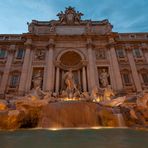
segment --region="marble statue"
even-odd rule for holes
[[[85,90],[82,94],[82,97],[86,99],[87,100],[91,99],[90,98],[90,96],[88,92],[86,91]]]
[[[33,83],[33,86],[34,88],[39,87],[41,87],[42,83],[42,73],[40,69],[33,77],[33,81],[32,79]]]
[[[62,10],[61,12],[56,15],[59,16],[60,23],[63,23],[61,22],[65,21],[65,15]]]
[[[77,11],[77,13],[75,15],[75,20],[78,22],[80,22],[81,18],[82,15],[83,17],[83,14],[81,12]]]
[[[108,85],[104,90],[104,100],[111,100],[111,97],[116,95],[114,93],[113,91],[114,90],[112,90],[110,85]]]
[[[87,33],[91,33],[92,31],[92,26],[91,21],[88,21],[86,25],[86,31]]]
[[[55,24],[52,22],[51,21],[50,28],[50,32],[54,32],[55,30]]]
[[[96,99],[98,96],[98,89],[96,85],[92,90],[91,93],[91,97],[92,99]]]
[[[33,101],[35,100],[39,100],[43,98],[43,93],[41,89],[40,90],[40,86],[38,86],[34,88],[29,92],[30,93],[26,96],[24,97],[30,99]]]
[[[74,91],[72,90],[76,89],[76,85],[74,81],[74,77],[72,71],[72,69],[69,69],[69,71],[65,73],[64,77],[65,79],[65,83],[67,87],[66,90]]]
[[[105,69],[102,69],[102,71],[99,78],[101,83],[102,87],[107,87],[109,83],[108,80],[109,75]]]
[[[148,93],[142,93],[140,97],[139,95],[136,101],[137,106],[144,108],[148,108]]]

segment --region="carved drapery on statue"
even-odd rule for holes
[[[36,71],[35,69],[33,74],[32,81],[32,88],[38,88],[36,87],[42,88],[43,74],[43,70],[41,69],[37,69]]]
[[[72,89],[76,89],[76,86],[73,74],[71,69],[69,69],[69,71],[65,73],[64,77],[65,81],[65,83],[67,87],[66,89],[72,91],[74,90]]]
[[[100,68],[98,69],[99,75],[99,81],[101,89],[102,88],[106,88],[109,84],[110,86],[110,80],[108,70],[107,68]]]

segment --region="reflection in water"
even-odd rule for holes
[[[61,130],[57,129],[47,130],[26,130],[22,131],[4,132],[0,131],[0,148],[53,148],[84,148],[82,147],[89,148],[133,148],[131,147],[138,148],[146,148],[148,145],[147,136],[148,138],[148,133],[147,131],[143,131],[124,129],[103,129],[95,129],[95,126],[94,129],[79,129],[75,130],[73,129]]]

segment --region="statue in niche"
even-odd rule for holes
[[[33,84],[33,88],[35,88],[40,87],[41,89],[42,81],[42,73],[40,69],[33,77],[33,81],[32,79]]]
[[[101,87],[107,87],[109,83],[108,80],[109,75],[105,69],[102,69],[102,72],[101,72],[99,77],[101,85],[103,86]]]
[[[45,56],[45,54],[44,50],[37,50],[35,54],[35,59],[40,60],[44,60]]]
[[[69,69],[69,71],[65,73],[64,77],[66,86],[67,87],[66,90],[68,93],[71,98],[74,92],[74,90],[77,90],[76,85],[74,81],[74,77],[72,71],[72,69]]]

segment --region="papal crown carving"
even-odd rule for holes
[[[64,12],[62,11],[56,15],[60,18],[59,19],[60,23],[67,24],[77,24],[78,22],[78,25],[81,21],[81,16],[83,16],[83,14],[81,12],[77,11],[75,11],[75,8],[70,6],[67,8],[66,8]]]

